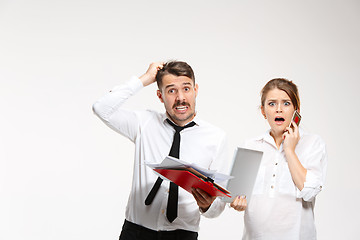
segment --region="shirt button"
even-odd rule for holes
[[[275,163],[275,165],[278,165],[278,163]]]
[[[275,186],[271,186],[272,190],[274,187]]]
[[[164,208],[163,210],[162,208],[161,213],[164,214],[165,212]]]
[[[275,177],[275,174],[273,174],[273,177]]]

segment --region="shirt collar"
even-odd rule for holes
[[[271,135],[270,134],[270,130],[272,129],[268,129],[265,133],[255,138],[256,141],[264,141],[274,146],[275,148],[276,146],[275,141]],[[299,128],[300,140],[304,134],[304,131],[302,127],[299,127]]]
[[[201,120],[198,116],[198,115],[197,111],[195,116],[192,120],[185,124],[186,125],[191,122],[194,121],[198,126],[201,125]],[[162,117],[162,121],[165,125],[166,119],[168,119],[173,122],[168,116],[167,112],[166,112],[162,114],[161,119]]]

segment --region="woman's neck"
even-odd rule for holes
[[[270,134],[273,138],[278,149],[279,149],[281,144],[283,140],[283,134],[281,133],[276,133],[272,130],[271,129]]]

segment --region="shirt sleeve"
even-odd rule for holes
[[[219,145],[216,158],[214,160],[211,165],[211,169],[217,170],[220,173],[229,174],[231,170],[231,166],[232,162],[227,158],[227,141],[225,132]],[[226,203],[221,201],[219,198],[216,198],[214,202],[211,205],[209,209],[205,212],[200,211],[201,215],[205,217],[210,218],[214,218],[220,215],[223,211],[225,207]],[[226,186],[226,182],[221,182],[223,183],[218,183],[222,186]]]
[[[297,198],[303,198],[304,201],[313,201],[318,193],[323,189],[323,185],[325,180],[327,164],[327,155],[325,143],[318,137],[314,142],[311,149],[308,154],[304,162],[304,166],[307,170],[306,181],[305,179],[304,187],[301,191],[297,188]]]
[[[132,77],[130,80],[123,85],[114,88],[108,93],[93,104],[93,112],[107,125],[114,130],[118,132],[128,138],[134,142],[136,137],[137,130],[139,126],[139,122],[136,111],[132,111],[122,108],[123,103],[131,96],[135,94],[143,88],[143,85],[140,79],[136,77]]]

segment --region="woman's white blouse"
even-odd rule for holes
[[[243,147],[256,150],[263,151],[263,156],[255,184],[252,196],[244,215],[245,225],[243,239],[290,240],[304,239],[305,240],[316,239],[316,233],[313,210],[316,196],[323,188],[326,173],[327,161],[326,147],[324,141],[317,135],[306,133],[300,128],[300,139],[296,147],[295,152],[303,166],[307,169],[306,181],[304,184],[304,188],[300,191],[293,182],[282,145],[277,149],[275,142],[268,131],[262,136],[249,140],[244,143]]]

